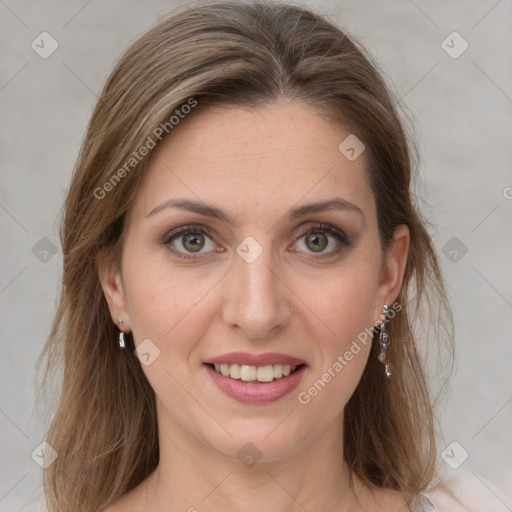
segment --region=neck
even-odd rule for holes
[[[244,462],[235,457],[229,457],[219,452],[176,424],[163,409],[162,404],[158,404],[160,458],[159,465],[146,481],[144,491],[141,495],[145,510],[165,511],[184,510],[191,512],[206,510],[222,510],[228,512],[247,512],[255,509],[279,512],[291,512],[309,510],[342,510],[348,512],[363,510],[358,500],[364,493],[358,478],[354,477],[354,490],[350,485],[348,468],[343,458],[343,419],[342,414],[319,436],[287,456],[273,459],[261,454],[261,459],[255,463],[249,459]],[[256,456],[257,442],[246,447],[247,454]],[[235,445],[241,447],[251,440],[235,441]]]

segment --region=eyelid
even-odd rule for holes
[[[314,223],[301,231],[297,238],[299,238],[307,234],[312,233],[316,231],[321,231],[326,232],[335,236],[343,243],[349,243],[349,239],[347,235],[341,230],[330,224],[315,221]]]
[[[296,238],[294,245],[306,235],[318,232],[323,232],[336,238],[338,246],[332,250],[325,252],[308,252],[307,258],[312,259],[324,259],[338,255],[343,248],[351,246],[351,241],[347,235],[341,230],[330,224],[314,221],[314,224],[304,228]],[[295,251],[299,253],[304,251]]]
[[[207,235],[211,238],[213,238],[213,230],[212,230],[206,226],[199,224],[185,224],[187,225],[180,226],[169,231],[163,238],[162,243],[166,244],[171,242],[173,238],[184,234],[197,232],[198,233]]]
[[[186,234],[193,234],[195,233],[208,236],[215,244],[212,230],[206,226],[199,224],[188,224],[173,229],[166,234],[161,242],[164,245],[175,255],[182,259],[191,260],[195,260],[206,253],[196,253],[197,255],[193,253],[188,253],[179,251],[173,247],[171,247],[173,240],[185,235]],[[222,252],[223,250],[216,252]]]
[[[297,243],[305,235],[319,231],[325,232],[335,237],[340,245],[345,246],[350,245],[350,241],[347,235],[341,230],[330,224],[323,223],[318,221],[311,221],[307,227],[303,227],[295,237],[293,244]],[[164,245],[168,246],[175,239],[186,234],[191,234],[195,233],[205,235],[209,237],[215,243],[213,232],[209,227],[201,224],[188,224],[173,229],[166,234],[161,242]],[[197,259],[203,255],[208,253],[187,253],[178,251],[174,248],[168,248],[175,254],[184,259]],[[318,253],[310,252],[308,257],[319,258],[332,256],[340,251],[339,248],[323,253]],[[223,250],[216,252],[222,252]]]

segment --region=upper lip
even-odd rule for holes
[[[218,364],[235,364],[253,366],[263,366],[276,364],[291,365],[300,366],[298,365],[307,364],[303,359],[280,353],[273,353],[253,354],[246,352],[232,352],[208,359],[205,363]]]

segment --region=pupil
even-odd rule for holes
[[[199,238],[201,235],[192,234],[190,235],[185,235],[183,240],[183,244],[185,248],[194,252],[196,252],[200,250],[204,245],[204,241]]]
[[[322,234],[310,234],[307,238],[307,243],[309,248],[311,249],[315,252],[319,252],[323,250],[327,245],[327,241],[328,243],[326,236]],[[309,244],[310,242],[312,245],[311,247]]]

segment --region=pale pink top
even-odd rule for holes
[[[425,496],[420,494],[415,496],[409,504],[409,509],[410,507],[411,512],[438,512],[430,500]]]
[[[512,508],[512,493],[499,484],[489,480],[478,471],[465,466],[454,470],[449,469],[445,471],[444,476],[445,484],[436,490],[418,495],[408,504],[412,512],[510,512]]]

